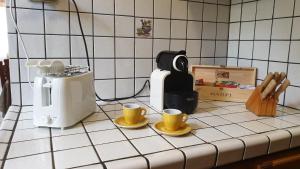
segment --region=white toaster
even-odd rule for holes
[[[77,73],[60,76],[53,76],[49,75],[45,76],[39,76],[35,77],[34,83],[34,87],[33,110],[33,119],[34,125],[38,126],[58,128],[65,128],[74,125],[97,110],[96,103],[94,83],[93,74],[90,70],[85,72]]]

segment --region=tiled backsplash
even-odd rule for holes
[[[104,98],[112,98],[133,95],[135,91],[139,90],[149,77],[151,72],[156,67],[155,58],[160,50],[187,50],[190,64],[226,64],[230,5],[230,0],[196,0],[192,1],[168,0],[76,0],[79,9],[88,46],[91,66],[95,73],[95,84],[97,93]],[[86,65],[85,53],[76,15],[74,5],[71,0],[59,0],[54,4],[33,3],[28,0],[14,0],[17,7],[13,9],[16,14],[17,22],[24,37],[25,42],[31,58],[37,59],[54,58],[63,60],[65,64]],[[19,104],[28,105],[32,104],[32,90],[27,83],[26,69],[24,65],[26,60],[15,31],[11,25],[11,21],[8,21],[9,40],[11,64],[13,104]],[[151,21],[152,29],[149,36],[138,36],[137,29],[141,27],[141,19]],[[30,81],[36,74],[32,70]],[[145,91],[144,96],[149,94]]]
[[[291,107],[300,108],[300,100],[298,96],[300,93],[300,83],[298,71],[300,73],[300,18],[300,0],[261,0],[257,1],[241,0],[232,0],[230,20],[230,26],[228,48],[228,65],[249,66],[258,67],[258,81],[262,81],[268,72],[281,71],[286,72],[291,82],[291,86],[287,90],[286,94],[280,98],[280,103]]]

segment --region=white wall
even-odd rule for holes
[[[5,7],[0,7],[0,60],[3,60],[1,59],[6,58],[7,53],[8,49],[7,35],[7,31],[6,14]]]

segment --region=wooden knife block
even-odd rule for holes
[[[254,113],[258,116],[268,116],[272,117],[276,116],[276,110],[278,101],[274,96],[266,98],[267,99],[262,100],[261,97],[261,86],[258,86],[249,98],[247,102],[246,103],[246,108],[250,111]]]

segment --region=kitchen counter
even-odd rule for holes
[[[0,137],[0,164],[6,169],[28,168],[32,169],[69,168],[80,168],[89,169],[96,168],[137,169],[150,168],[195,169],[216,167],[260,156],[298,147],[300,143],[300,111],[293,109],[279,106],[277,118],[259,117],[247,111],[242,103],[211,101],[204,101],[199,103],[196,113],[189,116],[188,122],[194,130],[189,134],[181,137],[171,137],[158,134],[152,127],[153,123],[161,119],[161,114],[150,108],[149,103],[149,98],[138,98],[109,104],[99,103],[101,109],[75,126],[65,130],[34,127],[32,121],[32,106],[22,107],[12,106],[1,124]],[[136,130],[123,129],[115,126],[111,121],[121,114],[122,102],[136,102],[149,110],[147,116],[150,120],[150,124],[143,128]]]

